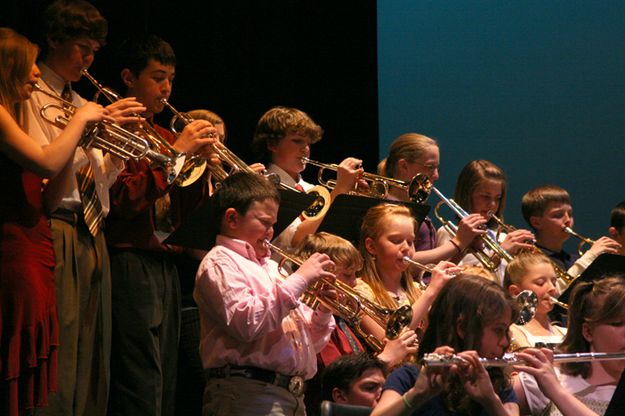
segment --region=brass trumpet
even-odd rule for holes
[[[364,172],[360,178],[366,182],[368,186],[368,190],[356,190],[352,191],[353,194],[377,198],[384,198],[388,195],[390,187],[399,187],[403,185],[403,181],[370,173]],[[318,183],[330,189],[334,189],[336,185],[336,179],[325,179],[324,174],[326,170],[338,172],[338,164],[328,164],[312,160],[306,157],[302,157],[303,163],[319,167],[318,174]]]
[[[108,152],[125,161],[131,159],[137,160],[145,158],[166,168],[172,166],[172,160],[167,156],[152,150],[145,139],[112,122],[102,121],[90,127],[81,140],[79,146],[86,148],[96,148]],[[59,103],[50,103],[43,106],[40,110],[40,114],[43,119],[61,129],[65,128],[77,109],[75,105],[52,93],[41,88],[38,84],[34,84],[35,91],[40,92],[58,101]],[[59,114],[53,116],[47,113],[52,110]]]
[[[567,271],[563,269],[550,259],[552,265],[556,273],[558,279],[562,280],[567,286],[571,284],[576,278],[576,277],[570,275]],[[508,233],[517,229],[517,228],[509,224],[506,224],[491,211],[489,211],[488,216],[495,221],[498,225],[497,237],[501,231]],[[545,254],[533,241],[532,246],[531,252]],[[569,307],[565,304],[556,300],[556,304],[566,309]]]
[[[375,352],[383,351],[384,345],[383,341],[366,332],[361,326],[362,318],[366,315],[372,319],[385,330],[386,338],[393,339],[398,337],[402,331],[412,321],[412,310],[410,306],[405,305],[395,310],[385,308],[361,296],[351,287],[340,280],[323,278],[310,285],[302,296],[301,301],[308,306],[315,309],[321,304],[346,321],[365,341]],[[300,267],[304,260],[295,257],[265,239],[266,246],[281,256],[282,260],[279,265],[282,271],[284,262],[288,261]],[[337,298],[323,296],[320,292],[322,287],[327,285],[337,292]]]
[[[443,225],[447,232],[453,237],[457,233],[458,226],[451,221],[446,219],[441,215],[440,210],[443,205],[447,205],[458,218],[462,219],[470,215],[459,204],[452,199],[448,198],[437,189],[425,174],[417,174],[410,183],[409,194],[414,201],[418,203],[424,203],[433,191],[439,197],[440,201],[435,207],[434,211],[437,218]],[[489,255],[480,250],[471,249],[473,253],[478,259],[484,267],[494,272],[499,265],[501,260],[511,261],[512,257],[498,242],[493,232],[487,229],[485,234],[479,237],[486,247],[492,251],[494,255]]]
[[[564,232],[579,239],[580,241],[579,245],[578,246],[578,253],[581,257],[585,252],[586,251],[582,249],[586,244],[590,247],[591,246],[595,243],[595,240],[593,240],[578,233],[568,226],[565,226],[563,229]]]
[[[133,115],[139,120],[137,126],[136,134],[146,140],[153,151],[162,155],[168,158],[169,163],[164,167],[167,173],[167,181],[169,185],[175,181],[177,184],[181,183],[177,176],[175,168],[181,159],[186,155],[181,154],[147,122],[141,119],[141,115],[134,113]],[[90,74],[86,68],[83,68],[80,73],[93,84],[97,91],[93,98],[96,102],[101,93],[110,103],[113,103],[123,98],[123,97],[112,89],[102,85]]]

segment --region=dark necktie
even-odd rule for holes
[[[359,346],[351,330],[343,319],[335,316],[336,321],[338,326],[344,334],[351,348],[353,353],[361,352],[363,351]]]
[[[73,100],[71,87],[69,83],[66,83],[64,86],[63,91],[62,89],[61,97],[64,101],[69,103],[73,103]],[[63,103],[63,109],[65,113],[65,115],[69,117],[73,114],[72,107],[65,103]]]

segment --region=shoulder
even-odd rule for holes
[[[365,297],[369,299],[373,299],[374,295],[372,288],[361,278],[357,278],[356,281],[356,285],[354,288],[358,293]]]
[[[419,374],[417,367],[413,365],[404,365],[391,372],[387,378],[384,387],[385,390],[389,389],[395,391],[401,395],[410,389],[415,383]]]

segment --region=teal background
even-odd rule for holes
[[[474,159],[488,159],[504,169],[508,177],[509,189],[506,212],[506,222],[525,227],[520,211],[520,198],[529,188],[546,183],[558,184],[568,190],[572,197],[576,230],[593,238],[607,233],[610,209],[625,198],[624,180],[625,90],[625,1],[463,1],[383,0],[378,2],[378,49],[380,157],[385,157],[391,140],[405,132],[417,132],[438,139],[441,149],[441,178],[436,187],[451,197],[458,173],[467,162]]]

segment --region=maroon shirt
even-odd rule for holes
[[[190,186],[182,188],[175,185],[168,185],[165,170],[159,166],[153,166],[146,160],[135,161],[130,159],[110,190],[111,209],[106,219],[106,235],[109,246],[116,248],[134,248],[153,251],[160,251],[179,252],[180,248],[168,246],[161,243],[155,235],[155,202],[169,192],[171,201],[171,214],[173,226],[179,226],[189,212],[197,206],[208,194],[205,176],[199,179]],[[175,143],[175,137],[171,132],[155,124],[154,129],[170,143]]]

